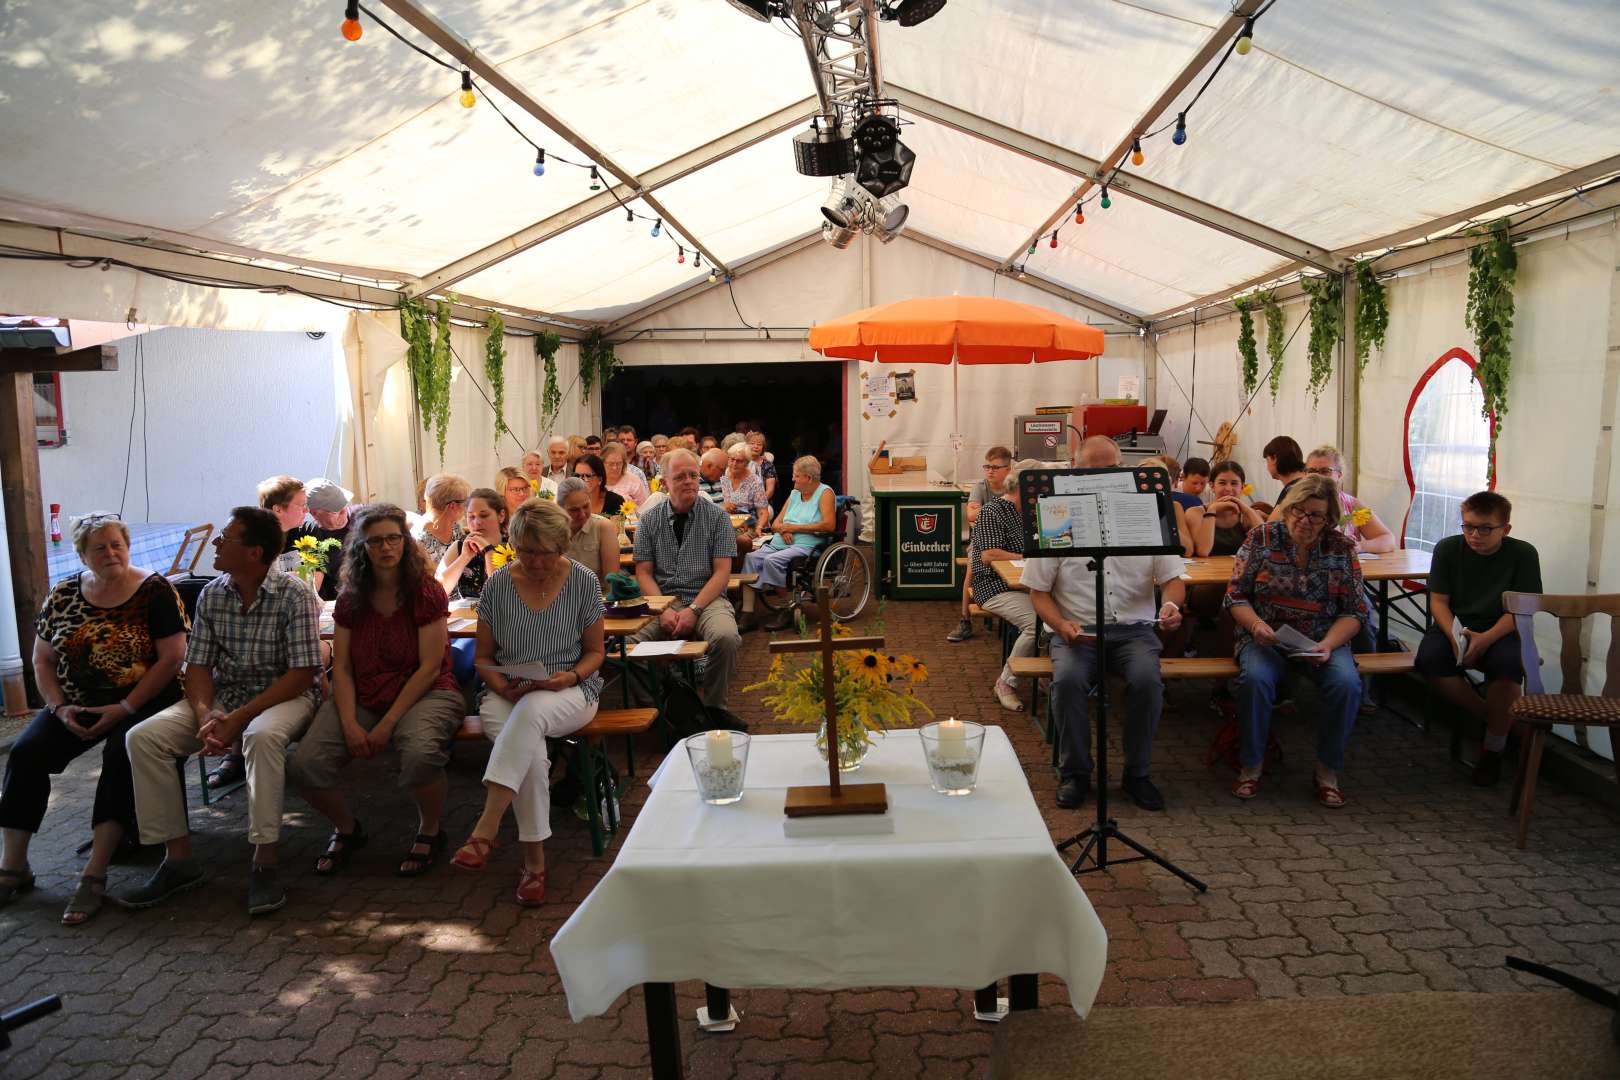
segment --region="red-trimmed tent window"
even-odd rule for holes
[[[1491,487],[1490,422],[1483,414],[1483,393],[1474,373],[1475,359],[1463,349],[1453,349],[1436,360],[1417,381],[1406,408],[1404,458],[1410,501],[1402,532],[1403,547],[1430,552],[1441,538],[1459,532],[1460,502],[1471,494]]]

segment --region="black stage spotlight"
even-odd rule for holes
[[[897,2],[883,4],[880,14],[881,19],[897,21],[903,26],[908,27],[917,25],[933,17],[945,6],[946,0],[897,0]]]
[[[732,7],[759,21],[768,22],[774,17],[785,15],[789,5],[778,0],[728,0]]]
[[[915,162],[915,154],[899,140],[897,121],[874,112],[861,120],[854,129],[854,140],[857,151],[855,177],[860,186],[879,199],[906,188]]]
[[[842,131],[827,131],[814,127],[795,136],[794,141],[794,154],[797,171],[803,175],[821,177],[840,176],[854,171],[855,161],[853,142],[849,135]]]

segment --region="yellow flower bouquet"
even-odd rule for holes
[[[310,535],[306,535],[293,542],[292,548],[299,556],[298,564],[294,568],[294,573],[307,584],[313,584],[312,579],[315,574],[329,572],[332,553],[341,548],[341,541],[334,538],[319,540]]]
[[[1353,511],[1343,514],[1338,524],[1341,529],[1349,527],[1364,527],[1371,521],[1372,511],[1364,506],[1359,506]]]
[[[492,569],[498,570],[512,561],[515,556],[515,551],[511,545],[503,542],[491,549],[490,556],[490,562]]]
[[[916,695],[916,687],[928,681],[927,665],[912,655],[892,655],[872,650],[836,652],[833,664],[834,695],[838,725],[839,762],[842,772],[857,768],[867,753],[874,735],[880,737],[890,728],[912,724],[915,710],[932,717],[934,711]],[[809,663],[789,665],[781,654],[774,658],[765,679],[744,688],[744,692],[767,691],[763,699],[779,720],[807,727],[818,727],[817,747],[826,758],[825,704],[823,690],[823,663],[819,654],[806,654]],[[852,631],[841,624],[834,629],[835,636],[848,636]],[[810,633],[801,625],[801,633]]]

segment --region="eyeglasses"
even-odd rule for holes
[[[121,521],[120,514],[111,512],[89,514],[80,519],[78,523],[80,528],[92,528],[107,522]]]
[[[1464,534],[1479,536],[1488,538],[1497,531],[1508,527],[1504,525],[1485,525],[1462,522],[1461,529]]]
[[[984,464],[982,468],[984,472],[989,473],[1000,471],[1004,471],[1010,469],[1010,464]]]
[[[1333,477],[1338,470],[1330,466],[1326,467],[1307,468],[1306,472],[1311,475],[1329,477]]]
[[[520,546],[515,548],[515,552],[518,557],[532,559],[557,555],[559,552],[536,548]]]
[[[243,540],[239,537],[234,537],[221,533],[215,537],[211,542],[216,547],[232,543],[242,544]]]
[[[1313,525],[1323,523],[1327,518],[1327,514],[1323,512],[1309,512],[1296,508],[1290,508],[1287,513],[1296,520]]]
[[[379,550],[387,547],[403,545],[404,535],[400,533],[391,533],[382,535],[366,537],[364,543],[370,550]]]

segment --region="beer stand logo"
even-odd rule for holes
[[[914,518],[916,531],[921,535],[927,535],[933,533],[937,525],[938,519],[938,513],[917,513]]]

